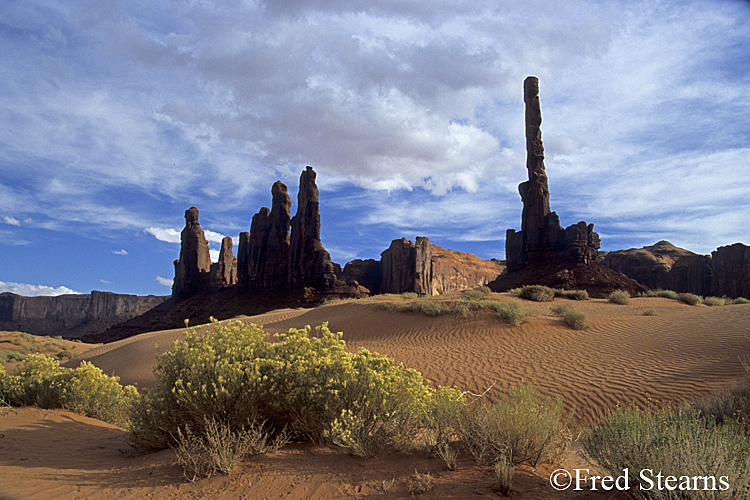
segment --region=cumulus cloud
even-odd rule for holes
[[[5,216],[3,219],[6,224],[14,226],[20,226],[21,222],[17,219],[13,217]]]
[[[750,171],[731,168],[750,141],[750,68],[745,61],[750,12],[746,3],[693,0],[554,2],[477,0],[471,1],[399,2],[332,1],[244,2],[228,7],[223,1],[128,3],[110,9],[106,3],[47,8],[45,2],[8,4],[0,31],[0,107],[13,122],[0,133],[0,210],[16,214],[19,206],[51,230],[142,229],[162,242],[179,243],[179,230],[159,226],[191,205],[212,209],[206,239],[219,244],[222,234],[248,224],[252,213],[269,201],[268,187],[279,178],[291,186],[307,163],[318,170],[321,188],[363,187],[365,202],[353,207],[349,223],[439,232],[464,241],[501,240],[505,227],[518,227],[520,203],[515,186],[525,178],[522,81],[530,73],[540,77],[544,135],[553,206],[565,221],[594,220],[608,232],[619,231],[618,218],[643,216],[645,223],[671,220],[694,207],[693,192],[704,211],[730,218],[738,198],[725,176],[747,193]],[[734,239],[745,237],[741,225],[710,236]],[[345,249],[343,236],[329,245]]]
[[[173,283],[173,279],[169,278],[165,278],[157,275],[156,280],[159,284],[163,286],[172,287]]]
[[[144,229],[144,232],[153,236],[158,240],[170,243],[175,243],[179,244],[181,241],[180,235],[180,231],[170,228],[164,228],[150,227]]]
[[[64,286],[53,287],[44,285],[36,285],[12,282],[8,282],[0,281],[0,292],[10,292],[18,295],[27,296],[56,296],[66,294],[79,294],[79,292]]]

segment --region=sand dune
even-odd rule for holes
[[[492,399],[512,385],[522,382],[531,383],[547,394],[562,396],[581,423],[590,423],[605,409],[629,403],[671,405],[703,397],[743,375],[742,358],[750,359],[750,304],[719,307],[690,306],[664,298],[634,298],[626,307],[597,299],[580,302],[565,301],[589,314],[591,325],[586,331],[575,331],[550,312],[554,303],[523,303],[534,312],[529,321],[517,327],[506,324],[489,311],[476,312],[467,318],[450,315],[437,317],[380,310],[370,301],[339,302],[307,310],[284,310],[252,317],[242,317],[242,321],[263,324],[269,333],[328,322],[331,330],[344,332],[344,338],[351,349],[366,348],[389,356],[420,372],[435,383],[478,393],[495,384],[487,397]],[[153,383],[152,371],[156,355],[167,350],[173,341],[182,338],[184,329],[145,334],[96,348],[68,363],[72,365],[85,358],[109,373],[120,376],[122,382],[147,387]],[[643,316],[645,309],[656,309],[655,316]]]
[[[742,360],[750,360],[750,304],[719,307],[689,306],[665,298],[636,298],[626,307],[599,300],[569,303],[589,314],[591,326],[585,331],[574,331],[550,312],[554,303],[523,303],[534,312],[529,321],[514,328],[487,311],[477,312],[468,317],[434,316],[378,310],[371,299],[334,303],[307,310],[282,310],[239,320],[263,324],[270,333],[327,322],[333,331],[342,331],[350,349],[366,348],[392,357],[438,384],[455,386],[478,394],[494,384],[494,388],[485,397],[490,401],[516,382],[532,383],[546,394],[563,396],[582,426],[595,421],[598,415],[619,403],[673,405],[705,396],[744,375]],[[440,460],[419,455],[411,456],[392,455],[366,460],[351,457],[340,451],[308,445],[293,445],[273,454],[247,460],[231,475],[186,484],[168,451],[142,457],[130,457],[117,450],[127,449],[125,430],[63,411],[31,409],[0,409],[0,500],[12,499],[207,498],[367,498],[384,495],[383,485],[394,481],[388,497],[408,498],[407,478],[415,469],[433,474],[437,487],[422,498],[498,497],[489,472],[463,456],[458,472],[448,472]],[[183,338],[184,328],[145,334],[95,348],[67,363],[75,367],[83,358],[141,388],[152,385],[156,355],[167,350],[173,341]],[[514,483],[513,497],[531,500],[551,498],[619,498],[590,492],[555,492],[547,482],[550,468],[522,469]],[[572,452],[564,465],[571,468],[585,464]],[[655,316],[643,316],[645,309],[656,309]],[[498,300],[511,300],[509,295],[494,295]]]

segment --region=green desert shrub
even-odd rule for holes
[[[750,366],[746,365],[746,376],[739,382],[727,389],[715,393],[711,396],[696,402],[691,406],[704,415],[712,419],[717,423],[721,424],[729,420],[735,420],[744,426],[746,433],[750,436]]]
[[[517,300],[513,300],[509,302],[499,303],[496,302],[497,306],[494,310],[496,311],[499,317],[514,326],[519,326],[527,315],[527,313],[521,302]]]
[[[589,319],[586,313],[567,304],[562,304],[552,308],[553,313],[561,317],[568,325],[577,330],[585,330],[589,325]]]
[[[427,441],[430,446],[438,447],[451,441],[456,437],[457,426],[459,418],[466,405],[466,396],[455,388],[439,386],[428,400],[426,404],[423,423],[427,433]]]
[[[582,441],[586,459],[594,461],[612,475],[619,476],[625,468],[631,472],[630,479],[637,484],[631,487],[631,492],[641,499],[665,498],[696,499],[747,499],[750,491],[750,438],[744,434],[736,421],[726,421],[722,425],[694,410],[673,411],[669,410],[648,411],[633,407],[625,409],[619,408],[603,419]],[[660,492],[656,487],[657,473],[667,476],[675,476],[681,484],[689,484],[689,489],[671,491],[663,488]],[[709,488],[704,488],[703,477],[714,476],[716,483],[716,490],[710,490],[712,483],[707,479]],[[641,477],[640,472],[652,470],[654,475],[647,474],[652,484]],[[721,490],[720,476],[726,476],[727,489]]]
[[[3,399],[14,406],[37,405],[43,408],[61,408],[118,425],[126,425],[129,405],[137,398],[137,390],[132,386],[121,386],[118,377],[108,376],[92,364],[84,361],[75,369],[60,367],[57,358],[39,354],[30,354],[18,368],[11,373],[3,376],[0,385]]]
[[[656,309],[652,308],[651,308],[644,310],[643,315],[646,316],[652,316],[656,315]]]
[[[697,305],[702,303],[702,299],[700,296],[690,293],[681,293],[676,296],[678,300],[684,303],[692,306]]]
[[[543,285],[528,285],[520,288],[518,294],[519,298],[539,302],[545,302],[552,301],[555,296],[555,290]]]
[[[609,302],[621,305],[626,305],[630,303],[630,294],[626,291],[620,290],[612,291],[608,297]]]
[[[742,297],[738,297],[732,301],[732,304],[746,304],[750,303],[750,300],[746,298]]]
[[[419,298],[419,295],[417,293],[413,292],[406,292],[402,293],[402,295],[404,298],[411,299],[415,299]]]
[[[585,290],[568,290],[556,289],[555,292],[556,296],[561,296],[573,300],[589,300],[589,293]]]
[[[213,321],[212,333],[202,335],[191,329],[186,333],[185,341],[175,343],[169,351],[157,359],[155,387],[141,398],[131,414],[131,442],[139,450],[159,449],[175,444],[174,433],[188,426],[196,436],[205,436],[205,419],[216,419],[234,432],[255,422],[266,421],[275,429],[288,429],[298,437],[329,441],[349,449],[352,453],[367,455],[402,446],[416,434],[431,392],[418,372],[406,369],[386,357],[363,350],[355,353],[348,352],[340,333],[332,333],[324,323],[311,336],[311,328],[295,329],[275,336],[274,342],[268,341],[262,327],[235,322],[224,324]]]
[[[10,362],[21,361],[26,358],[26,354],[22,352],[14,351],[4,351],[0,353],[0,363],[6,363]]]
[[[462,299],[473,301],[480,300],[484,298],[492,292],[487,286],[480,286],[469,290],[465,290],[462,294]]]
[[[504,457],[512,457],[512,465],[525,464],[535,466],[539,463],[560,461],[566,452],[571,440],[571,434],[568,427],[572,414],[565,412],[562,398],[553,398],[542,395],[534,387],[521,385],[513,388],[507,394],[494,404],[470,404],[461,415],[459,422],[460,442],[478,462],[492,464]]]
[[[678,293],[671,290],[666,290],[658,289],[656,290],[651,290],[639,295],[647,297],[659,297],[666,298],[674,300],[678,300]]]
[[[718,297],[708,296],[710,297],[705,297],[702,302],[706,305],[709,306],[722,306],[726,304],[727,303],[727,299]]]

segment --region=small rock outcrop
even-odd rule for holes
[[[711,255],[700,255],[676,246],[667,241],[660,241],[656,244],[641,248],[607,252],[600,255],[600,263],[633,279],[650,288],[692,293],[700,295],[708,295],[712,293],[713,268]]]
[[[521,232],[509,228],[506,233],[506,258],[507,270],[496,280],[489,285],[492,290],[501,291],[528,284],[538,284],[569,289],[586,289],[591,293],[600,296],[616,289],[622,289],[634,293],[645,290],[643,285],[598,263],[599,236],[593,229],[594,225],[580,222],[563,229],[556,213],[550,210],[548,181],[544,163],[544,150],[540,125],[542,121],[539,100],[539,85],[537,77],[528,77],[524,82],[525,126],[528,180],[518,185],[523,205]]]
[[[380,290],[382,279],[381,261],[373,259],[356,259],[346,264],[341,274],[341,279],[348,283],[356,283],[366,288],[372,294],[377,294]]]
[[[381,281],[379,289],[381,293],[396,293],[413,292],[422,295],[439,295],[485,285],[499,276],[505,266],[500,262],[483,260],[472,254],[444,249],[436,245],[431,245],[428,237],[417,237],[414,243],[405,238],[393,240],[389,248],[381,253],[380,270]],[[373,268],[375,264],[370,264],[366,269]],[[347,275],[347,267],[343,274]]]
[[[380,290],[381,293],[395,293],[414,292],[420,295],[431,295],[431,266],[432,256],[429,238],[423,237],[416,237],[416,243],[410,241],[405,238],[393,240],[388,249],[381,253],[381,274],[382,278]]]
[[[712,295],[734,298],[741,297],[750,298],[750,247],[741,243],[719,247],[712,253],[712,267],[713,271],[712,282]]]
[[[26,297],[7,292],[0,294],[0,330],[21,331],[37,335],[55,336],[59,335],[69,338],[78,338],[84,335],[103,332],[114,325],[143,314],[167,300],[169,296],[142,296],[118,294],[109,292],[93,291],[89,294],[74,294],[55,296]]]

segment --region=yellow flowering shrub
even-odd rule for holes
[[[432,393],[418,372],[406,369],[387,358],[364,350],[354,353],[347,351],[341,333],[332,333],[326,323],[316,328],[292,329],[269,340],[260,326],[234,322],[223,324],[213,321],[211,333],[201,335],[195,330],[188,331],[184,342],[176,342],[170,351],[160,357],[155,371],[157,382],[152,391],[142,397],[131,413],[132,444],[142,450],[163,448],[174,444],[176,429],[189,428],[198,435],[203,433],[206,419],[214,419],[235,430],[264,420],[277,429],[287,428],[299,437],[317,440],[326,439],[356,451],[347,435],[365,436],[370,445],[365,444],[366,454],[393,447],[397,448],[412,438],[423,421],[426,405]]]
[[[119,378],[106,375],[100,369],[85,361],[77,368],[73,369],[61,367],[57,359],[43,354],[30,354],[19,367],[10,374],[0,372],[0,399],[14,406],[37,405],[43,408],[62,408],[119,425],[125,425],[127,418],[127,408],[137,396],[136,387],[120,385]]]

